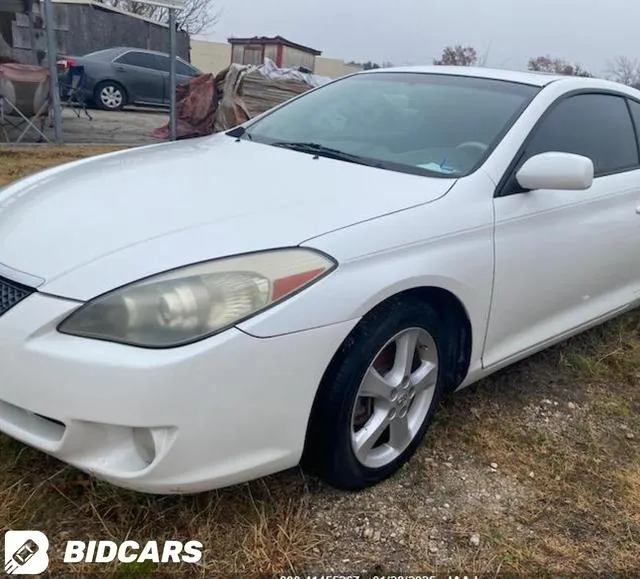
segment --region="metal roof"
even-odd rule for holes
[[[258,37],[259,36],[248,38],[239,38],[231,37],[227,39],[230,44],[259,44],[263,45],[268,44],[280,44],[312,54],[316,56],[321,56],[322,52],[304,45],[298,44],[278,35],[273,37],[264,37],[266,36]]]
[[[53,3],[58,4],[73,4],[90,6],[93,8],[107,11],[117,13],[148,22],[155,25],[168,29],[168,25],[144,16],[132,13],[128,11],[93,0],[52,0]],[[4,1],[6,0],[0,0],[0,3]]]

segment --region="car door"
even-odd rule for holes
[[[154,54],[141,51],[128,51],[116,59],[113,64],[116,76],[115,80],[122,84],[126,91],[130,101],[141,104],[160,105],[163,101],[163,78]]]
[[[634,123],[634,126],[640,147],[640,102],[632,99],[627,100]],[[635,200],[635,213],[637,217],[638,229],[640,231],[640,195],[638,195]],[[640,300],[640,266],[636,270],[638,278],[636,282],[636,289],[634,295],[634,299]]]
[[[640,164],[638,143],[627,100],[616,94],[590,92],[562,97],[551,106],[532,131],[498,190],[494,200],[495,222],[495,275],[490,319],[485,344],[483,366],[490,368],[531,352],[554,340],[626,307],[639,297],[640,285]],[[526,160],[536,154],[553,151],[566,152],[587,156],[594,162],[594,183],[587,191],[542,190],[524,191],[517,184],[515,173]]]
[[[170,57],[162,55],[158,55],[163,76],[164,96],[164,103],[169,106],[170,103]],[[178,58],[176,61],[176,87],[190,80],[198,74],[196,70],[189,66]]]

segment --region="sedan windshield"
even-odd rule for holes
[[[398,171],[432,176],[459,177],[473,172],[486,158],[540,89],[529,85],[490,79],[436,74],[388,72],[377,72],[346,77],[304,95],[241,129],[232,131],[231,135],[311,154]]]

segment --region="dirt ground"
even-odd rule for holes
[[[153,572],[155,565],[64,565],[56,549],[67,539],[201,540],[207,551],[198,567],[165,565],[157,570],[205,576],[229,572],[404,573],[433,572],[484,576],[510,573],[549,576],[572,573],[636,573],[640,566],[640,312],[636,311],[502,372],[445,400],[419,452],[398,475],[377,487],[358,494],[336,492],[296,469],[229,489],[186,497],[154,497],[124,491],[94,480],[59,462],[0,435],[0,528],[38,529],[46,532],[54,549],[51,570],[83,573],[108,570],[124,574],[134,571]],[[0,186],[32,170],[99,151],[96,149],[42,149],[34,155],[0,149]]]
[[[82,113],[78,117],[71,108],[63,108],[61,125],[63,142],[67,144],[83,144],[106,145],[114,144],[131,146],[159,142],[152,135],[153,131],[168,122],[168,115],[165,111],[152,109],[132,108],[115,112],[89,109],[90,119]],[[9,142],[15,142],[21,131],[17,131],[7,125],[7,136],[0,125],[0,144],[6,142],[8,137]],[[30,130],[20,142],[25,143],[37,143],[41,137],[35,130]],[[45,125],[44,133],[53,143],[54,133],[51,123]]]

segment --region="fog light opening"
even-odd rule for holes
[[[133,440],[136,451],[142,460],[147,466],[153,463],[156,457],[156,444],[151,430],[146,428],[133,428]]]

